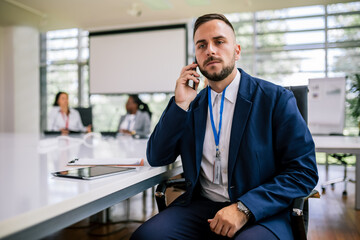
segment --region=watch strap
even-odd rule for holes
[[[240,201],[238,201],[237,204],[238,210],[242,212],[248,217],[250,218],[252,216],[252,212]]]

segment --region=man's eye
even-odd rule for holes
[[[223,44],[225,42],[220,40],[216,42],[218,43],[216,44]]]
[[[198,45],[198,48],[200,49],[205,47],[205,44],[202,44]]]

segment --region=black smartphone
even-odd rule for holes
[[[189,80],[188,82],[188,86],[194,89],[195,91],[195,82],[193,80]],[[195,62],[197,65],[197,60],[195,56],[194,60],[194,64]],[[196,71],[196,68],[195,68],[192,70]]]
[[[94,167],[89,167],[74,169],[67,170],[55,172],[52,173],[52,175],[59,177],[73,178],[80,179],[88,180],[95,179],[103,177],[110,176],[117,174],[129,172],[135,170],[135,168],[125,167],[100,166],[92,166]]]

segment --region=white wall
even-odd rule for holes
[[[38,30],[28,27],[0,27],[0,132],[35,133],[40,132],[40,107],[39,52],[39,34]]]

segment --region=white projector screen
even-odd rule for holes
[[[175,88],[175,84],[182,68],[186,65],[187,53],[187,35],[186,24],[181,25],[163,26],[160,27],[102,32],[90,33],[90,57],[89,61],[90,73],[90,94],[96,94],[142,93],[167,92],[173,92]]]

